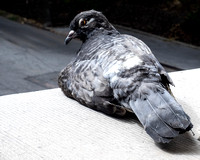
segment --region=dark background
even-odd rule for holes
[[[37,20],[41,23],[46,26],[67,26],[77,13],[85,10],[94,9],[100,11],[104,13],[111,23],[129,27],[151,33],[169,38],[196,45],[200,46],[200,0],[122,0],[55,0],[18,0],[14,1],[10,0],[0,1],[0,9],[9,12],[28,18]]]

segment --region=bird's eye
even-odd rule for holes
[[[85,20],[81,18],[79,21],[79,26],[81,27],[85,25],[86,25],[86,20]]]

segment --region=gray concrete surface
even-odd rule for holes
[[[58,86],[56,82],[58,72],[67,65],[74,56],[77,49],[80,44],[80,42],[76,40],[67,47],[64,44],[64,40],[65,36],[63,36],[43,30],[27,25],[8,20],[0,16],[0,95],[24,92],[44,89],[49,88],[54,88]]]
[[[68,28],[47,28],[53,32],[33,27],[33,26],[22,24],[0,17],[0,95],[3,95],[31,91],[57,87],[57,76],[61,69],[63,69],[71,60],[75,55],[76,52],[81,44],[79,40],[74,40],[67,46],[64,45],[64,41],[66,34],[69,30]],[[200,48],[168,40],[157,36],[126,28],[119,26],[117,26],[120,32],[133,35],[139,38],[148,44],[160,62],[164,64],[165,68],[169,71],[174,71],[179,70],[196,68],[200,67]]]
[[[156,144],[145,131],[141,126],[137,119],[133,115],[125,118],[114,118],[86,107],[73,100],[68,98],[62,93],[60,89],[56,89],[2,96],[0,98],[0,115],[1,119],[0,132],[0,159],[3,160],[200,160],[200,102],[199,95],[200,85],[198,84],[200,80],[200,68],[195,70],[176,72],[170,74],[177,86],[171,88],[177,100],[183,107],[185,111],[189,115],[194,126],[193,131],[195,135],[190,132],[183,134],[176,138],[168,144]]]

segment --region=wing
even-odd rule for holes
[[[107,114],[116,114],[122,116],[126,113],[126,111],[123,107],[119,106],[113,96],[113,94],[112,90],[109,85],[109,82],[103,77],[102,73],[102,69],[100,66],[96,65],[96,60],[94,59],[89,59],[91,60],[87,60],[77,61],[68,65],[60,74],[59,76],[58,83],[61,89],[62,89],[66,96],[75,99],[82,104],[87,106],[93,109],[101,111]]]
[[[170,84],[174,86],[174,84],[172,80],[166,71],[163,67],[159,62],[156,57],[155,57],[150,49],[145,43],[138,39],[132,36],[125,35],[127,36],[127,37],[130,41],[131,44],[132,42],[133,47],[138,48],[138,47],[144,52],[142,52],[139,54],[138,55],[143,61],[147,63],[147,61],[150,65],[154,65],[158,70],[159,75],[160,73],[161,78],[161,82],[170,93],[171,93],[171,91],[169,87],[169,83]]]

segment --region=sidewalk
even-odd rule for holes
[[[130,116],[123,118],[115,118],[90,109],[67,97],[63,94],[59,88],[55,89],[33,92],[2,96],[0,98],[1,105],[0,110],[1,123],[0,128],[0,159],[5,160],[134,160],[200,160],[200,127],[199,123],[200,119],[200,104],[199,93],[200,87],[198,84],[200,80],[200,69],[169,73],[173,79],[176,86],[171,88],[177,100],[182,106],[187,114],[189,115],[194,126],[193,131],[195,135],[190,132],[180,135],[168,144],[156,144],[144,130],[136,118]]]
[[[15,22],[7,19],[0,16],[0,95],[2,95],[47,89],[57,87],[57,78],[58,74],[76,55],[76,51],[80,48],[81,42],[77,40],[71,41],[68,46],[64,46],[64,40],[69,29],[67,28],[46,28],[52,31],[43,30],[32,26]],[[148,44],[158,59],[168,71],[173,71],[197,68],[200,68],[200,48],[177,42],[172,41],[153,35],[123,27],[117,26],[117,27],[121,33],[127,33],[139,38]]]

